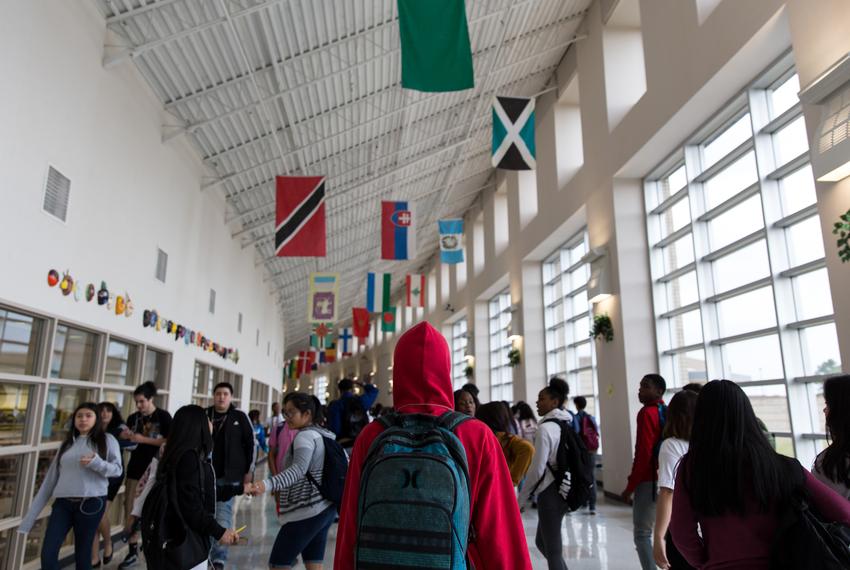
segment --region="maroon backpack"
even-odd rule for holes
[[[580,426],[580,434],[589,452],[595,452],[599,447],[599,434],[596,427],[589,414],[583,412],[580,416],[579,428]]]

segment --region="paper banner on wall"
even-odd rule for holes
[[[492,113],[492,165],[497,168],[508,170],[534,170],[536,166],[536,157],[534,119],[535,98],[494,97]]]
[[[326,257],[325,188],[325,177],[321,176],[298,177],[278,176],[276,180],[276,215],[275,238],[275,255],[282,257]]]
[[[463,234],[463,219],[447,219],[445,220],[439,220],[440,247],[442,263],[449,264],[457,264],[462,263],[464,259],[462,242]]]
[[[337,321],[337,303],[339,288],[339,273],[311,273],[310,277],[308,297],[308,322],[313,323],[327,323]]]

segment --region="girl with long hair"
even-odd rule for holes
[[[524,439],[532,443],[538,427],[537,419],[530,405],[523,401],[520,401],[511,408],[513,415],[519,426],[519,435]]]
[[[749,399],[738,385],[728,380],[716,380],[705,384],[697,400],[688,453],[683,458],[676,477],[670,528],[674,543],[690,565],[707,570],[714,568],[746,568],[752,570],[768,569],[780,513],[795,490],[794,480],[801,480],[809,501],[825,520],[850,525],[850,503],[816,479],[795,460],[781,456],[773,450],[758,423]]]
[[[816,457],[813,468],[813,474],[816,478],[841,495],[846,499],[850,499],[850,375],[842,375],[829,378],[824,382],[823,388],[825,403],[824,411],[827,431],[831,441],[829,446]]]
[[[533,458],[535,450],[533,445],[522,438],[510,433],[511,414],[502,402],[490,402],[481,406],[476,413],[476,418],[486,424],[492,430],[500,444],[505,457],[514,486],[518,485],[524,478]]]
[[[280,491],[280,512],[284,522],[273,545],[269,560],[269,568],[293,568],[299,554],[308,570],[321,570],[326,546],[328,530],[336,516],[336,508],[331,502],[323,498],[318,488],[321,484],[325,455],[324,437],[334,439],[334,433],[320,427],[323,417],[321,404],[316,397],[295,391],[284,398],[284,418],[292,429],[298,432],[284,459],[284,469],[269,479],[246,486],[246,492],[255,496],[264,494],[267,490]]]
[[[41,549],[41,567],[46,570],[59,570],[59,552],[69,530],[74,529],[75,564],[76,570],[87,570],[91,568],[91,546],[105,507],[109,483],[108,478],[118,476],[122,470],[119,446],[117,441],[112,435],[105,432],[96,404],[91,402],[79,404],[72,415],[73,423],[49,468],[43,483],[18,529],[23,535],[30,532],[38,516],[52,497],[54,501]]]

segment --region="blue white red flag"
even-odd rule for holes
[[[382,260],[410,260],[416,257],[416,247],[414,217],[411,203],[406,201],[382,201],[382,224],[381,228],[382,242]]]

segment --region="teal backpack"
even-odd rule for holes
[[[382,570],[412,568],[447,569],[467,569],[467,544],[473,540],[470,512],[470,486],[466,453],[462,444],[454,432],[461,423],[472,418],[457,412],[448,412],[439,417],[418,414],[385,416],[379,419],[385,429],[372,443],[365,460],[361,478],[358,510],[355,567],[359,570]]]

